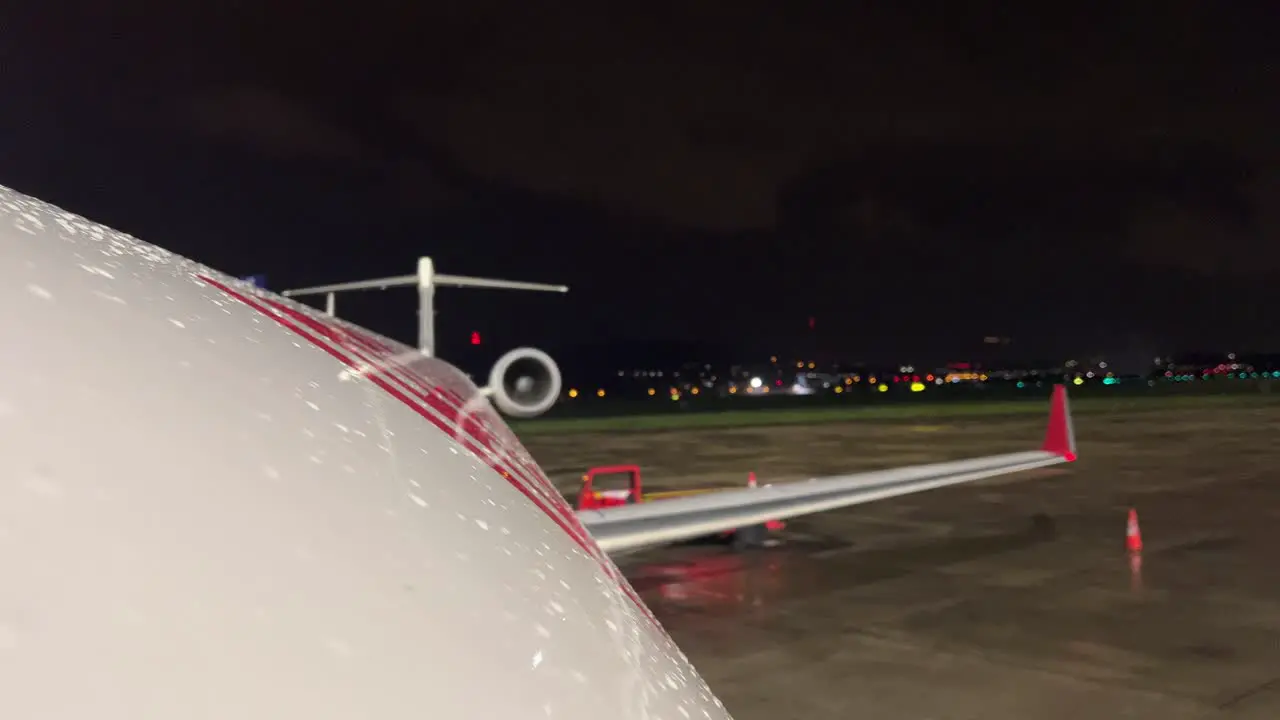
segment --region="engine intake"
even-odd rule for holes
[[[562,378],[559,368],[552,358],[544,352],[533,348],[518,348],[505,353],[495,364],[491,371],[487,388],[489,396],[498,409],[505,414],[514,417],[533,417],[544,413],[552,407],[558,399],[562,385]]]

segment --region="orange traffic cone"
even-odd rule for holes
[[[757,488],[757,483],[755,474],[752,470],[748,475],[747,488]]]
[[[1142,551],[1142,541],[1138,518],[1136,510],[1131,508],[1129,511],[1126,530],[1126,548],[1132,553],[1137,553]]]
[[[1142,557],[1140,552],[1135,551],[1129,553],[1129,562],[1131,573],[1131,591],[1134,593],[1141,593],[1143,589],[1142,572]]]

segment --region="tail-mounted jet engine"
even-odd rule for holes
[[[562,385],[561,373],[555,361],[543,351],[527,347],[512,350],[503,355],[495,364],[491,371],[485,392],[500,411],[509,416],[526,418],[540,415],[550,409],[558,399]]]

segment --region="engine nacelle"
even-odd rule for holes
[[[559,368],[552,358],[544,352],[533,348],[518,348],[505,353],[495,364],[491,371],[486,391],[495,406],[504,414],[515,417],[532,417],[544,413],[552,407],[558,399],[562,385],[562,378]]]

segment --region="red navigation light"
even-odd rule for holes
[[[481,344],[481,336],[479,332],[472,332],[470,341],[472,345],[477,345],[477,346]]]

